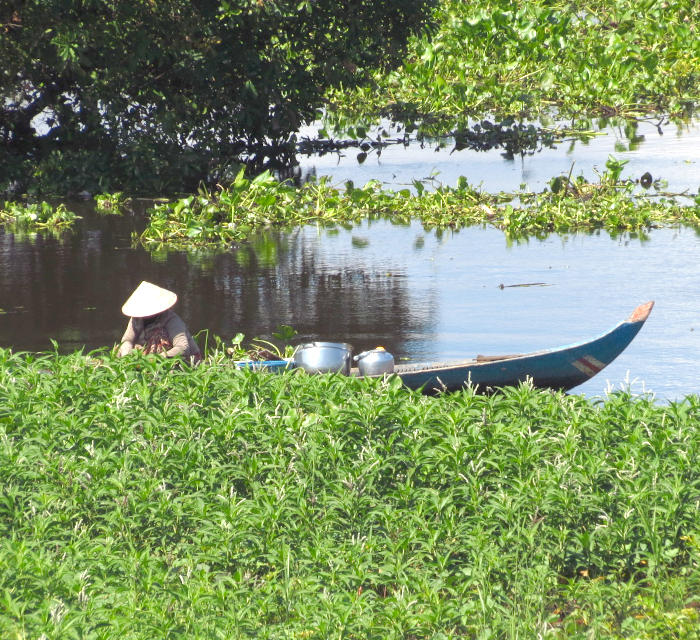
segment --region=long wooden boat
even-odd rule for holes
[[[394,373],[399,376],[407,387],[429,394],[444,391],[454,391],[470,385],[482,393],[530,380],[535,387],[568,390],[583,383],[598,373],[615,359],[630,343],[640,330],[651,312],[654,302],[650,301],[637,307],[628,318],[607,332],[590,340],[556,348],[523,354],[499,356],[480,356],[463,362],[396,365]]]

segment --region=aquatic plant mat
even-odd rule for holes
[[[620,391],[600,400],[516,387],[487,398],[466,392],[431,398],[403,389],[398,380],[378,381],[288,372],[274,376],[206,362],[194,371],[162,358],[139,356],[118,361],[104,351],[87,355],[16,354],[0,349],[0,626],[3,638],[324,638],[696,638],[700,622],[700,397],[664,405]]]
[[[28,228],[34,230],[48,230],[70,228],[80,216],[68,210],[64,204],[54,206],[44,201],[25,204],[18,202],[6,201],[0,204],[0,226],[8,226],[16,231]]]
[[[455,187],[442,187],[428,191],[420,181],[414,181],[415,194],[408,188],[397,191],[387,190],[376,179],[361,187],[346,183],[342,188],[332,185],[326,178],[297,187],[276,179],[267,171],[251,179],[246,178],[242,169],[230,186],[213,192],[202,189],[199,194],[169,202],[160,203],[149,210],[148,225],[141,235],[133,233],[133,239],[151,250],[223,247],[247,240],[253,233],[270,228],[287,228],[309,224],[331,226],[358,222],[364,219],[386,218],[397,224],[406,224],[419,219],[425,228],[457,229],[473,225],[488,225],[502,230],[510,240],[530,236],[543,237],[553,232],[590,231],[603,228],[613,233],[624,231],[644,232],[655,226],[681,223],[700,228],[700,195],[683,194],[641,193],[635,181],[619,178],[626,162],[610,157],[598,183],[590,183],[582,177],[556,176],[550,183],[550,189],[540,193],[490,194],[471,187],[463,176]],[[675,196],[683,196],[684,203],[678,202]]]

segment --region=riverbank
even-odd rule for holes
[[[696,395],[661,407],[648,398],[618,392],[602,400],[517,388],[489,398],[464,392],[432,399],[407,391],[397,383],[300,374],[264,375],[206,364],[192,370],[158,358],[139,357],[118,361],[103,350],[86,355],[16,354],[0,349],[0,476],[2,480],[0,574],[4,597],[0,625],[14,637],[170,637],[208,638],[220,633],[242,637],[485,637],[588,637],[691,638],[697,627],[700,586],[699,505],[700,400]]]

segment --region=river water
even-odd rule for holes
[[[328,176],[336,182],[351,180],[358,186],[372,179],[378,180],[387,186],[400,188],[412,185],[413,180],[424,180],[428,187],[432,184],[456,185],[459,176],[464,176],[470,184],[492,193],[503,191],[514,192],[522,188],[532,191],[543,191],[552,177],[562,175],[583,176],[593,183],[605,169],[605,164],[610,155],[627,163],[622,174],[623,178],[638,179],[648,171],[654,180],[664,180],[666,190],[676,193],[687,191],[696,195],[700,189],[700,119],[684,124],[664,124],[659,127],[658,122],[642,121],[637,124],[633,138],[629,139],[622,126],[609,126],[587,141],[572,139],[538,151],[532,155],[517,155],[511,159],[505,157],[501,149],[477,152],[467,150],[455,151],[451,142],[404,146],[396,144],[377,150],[370,150],[362,164],[357,161],[359,149],[351,148],[341,152],[299,158],[302,180],[310,176]],[[313,137],[314,128],[306,132]]]
[[[226,252],[207,255],[173,252],[159,256],[131,246],[131,233],[144,225],[142,210],[122,217],[96,215],[89,203],[73,203],[73,209],[85,217],[74,231],[60,237],[22,236],[0,231],[0,346],[21,350],[46,350],[54,339],[62,352],[115,344],[126,326],[119,307],[143,278],[176,291],[180,298],[176,309],[202,344],[216,334],[228,341],[240,331],[248,337],[268,336],[283,323],[298,330],[296,341],[329,340],[351,342],[356,352],[382,344],[402,362],[458,360],[480,354],[514,353],[558,346],[593,337],[625,319],[637,305],[651,299],[657,303],[644,328],[626,351],[605,370],[575,391],[599,397],[609,388],[631,387],[633,392],[651,391],[661,400],[674,400],[700,391],[700,234],[687,227],[654,229],[645,237],[625,235],[613,238],[608,233],[557,235],[510,245],[499,230],[476,227],[455,232],[425,231],[419,223],[399,227],[387,221],[366,222],[351,228],[303,227],[288,233],[267,233]],[[567,154],[560,149],[513,161],[470,154],[456,155],[439,170],[445,183],[463,174],[492,191],[515,189],[525,178],[531,189],[570,167],[603,167],[613,141],[601,137]],[[641,145],[616,156],[630,160],[627,170],[667,179],[669,190],[696,192],[700,179],[700,128],[675,138],[677,144]],[[434,170],[427,157],[408,170],[404,154],[393,165],[385,152],[367,178],[386,172],[387,183],[397,184]],[[324,155],[312,171],[361,184],[372,158],[360,165],[354,160],[330,172]]]

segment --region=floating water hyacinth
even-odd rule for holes
[[[612,232],[629,230],[644,231],[655,225],[678,223],[700,226],[700,198],[683,202],[656,194],[640,194],[634,181],[620,179],[619,168],[624,164],[610,158],[607,169],[596,183],[581,177],[560,176],[551,181],[552,188],[539,193],[489,194],[470,186],[465,178],[460,179],[456,187],[441,187],[428,191],[418,182],[415,194],[408,190],[390,191],[374,180],[361,187],[347,185],[342,190],[325,179],[298,187],[276,180],[267,172],[251,180],[240,174],[230,187],[158,205],[149,210],[148,226],[136,240],[151,248],[163,247],[180,248],[223,246],[249,238],[254,232],[274,226],[282,228],[307,224],[339,224],[383,217],[399,223],[418,219],[428,228],[460,228],[477,224],[484,224],[500,228],[510,237],[539,236],[555,233],[604,228]]]
[[[0,223],[10,225],[40,229],[44,228],[51,229],[70,227],[80,216],[68,210],[64,204],[54,206],[44,201],[37,203],[24,204],[17,202],[5,201],[0,210]]]
[[[104,215],[121,215],[132,202],[132,198],[128,197],[123,192],[119,192],[99,194],[95,195],[96,211]]]

